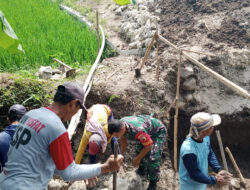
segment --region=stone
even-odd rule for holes
[[[147,10],[148,8],[147,7],[143,5],[139,5],[139,10]]]
[[[122,14],[122,8],[120,6],[119,8],[115,10],[115,15],[117,16],[121,16]]]
[[[137,42],[133,42],[129,44],[128,48],[131,49],[136,49],[137,47]]]
[[[53,80],[61,80],[63,77],[64,76],[59,74],[55,74],[50,78]]]
[[[46,79],[46,80],[51,78],[52,76],[52,70],[51,66],[41,66],[38,72],[38,74],[39,78]]]
[[[117,178],[117,189],[124,190],[129,190],[133,189],[140,190],[145,190],[147,187],[147,180],[146,180],[143,178],[142,178],[133,171],[128,171],[130,172],[122,173],[118,173]],[[113,176],[109,178],[110,179],[103,184],[109,189],[113,189]]]
[[[186,79],[183,84],[183,89],[187,91],[191,91],[195,90],[196,86],[196,79],[192,77],[187,79]]]
[[[184,97],[187,102],[192,102],[193,100],[194,99],[192,94],[186,94]]]
[[[59,69],[54,69],[52,72],[53,76],[55,74],[62,74],[62,71]]]
[[[80,181],[76,181],[67,189],[70,190],[86,190],[86,186],[84,180]]]
[[[147,30],[150,30],[151,28],[151,23],[150,19],[147,19],[146,24],[145,26]]]
[[[59,179],[51,179],[48,185],[48,190],[60,190],[65,188],[65,190],[68,185],[68,184],[63,181]]]
[[[194,71],[192,67],[191,66],[187,66],[185,67],[181,67],[181,78],[185,78],[184,79],[188,78],[193,75],[194,75]]]

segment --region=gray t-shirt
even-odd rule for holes
[[[99,175],[101,172],[101,164],[85,165],[78,165],[74,162],[70,143],[67,131],[66,131],[65,127],[58,116],[50,108],[41,108],[39,109],[31,110],[22,117],[11,142],[10,143],[10,148],[8,152],[8,161],[1,174],[0,175],[0,190],[37,190],[46,189],[48,184],[54,173],[59,174],[65,181],[87,179]]]

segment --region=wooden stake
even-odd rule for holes
[[[146,53],[143,59],[142,63],[140,67],[140,71],[141,70],[145,63],[147,59],[149,54],[152,47],[157,34],[156,35],[156,31],[146,51]]]
[[[157,52],[156,57],[157,55],[156,61],[157,61],[156,76],[157,80],[159,81],[159,46],[158,31],[158,23],[156,18],[156,40],[157,48]]]
[[[178,72],[177,75],[177,81],[176,98],[176,110],[174,118],[174,166],[176,173],[178,170],[178,160],[177,156],[178,154],[177,150],[178,144],[178,106],[179,102],[180,82],[181,69],[182,59],[182,51],[180,51],[179,54]]]
[[[238,177],[239,175],[241,186],[242,184],[245,188],[246,183],[244,178],[241,173],[240,169],[239,169],[237,164],[229,148],[227,147],[226,146],[225,150],[228,154],[235,169],[238,174]]]
[[[165,114],[168,118],[168,114],[171,109],[175,104],[176,102],[176,97],[169,107],[166,112]]]
[[[225,154],[222,141],[221,137],[220,132],[219,130],[214,131],[216,132],[216,134],[219,146],[222,159],[223,163],[223,166],[226,171],[230,171],[228,169],[227,162],[225,156]]]
[[[100,43],[99,30],[99,14],[97,9],[96,12],[96,25],[97,23],[96,29],[97,35],[97,39],[98,53],[100,49]]]
[[[117,172],[114,172],[113,175],[113,190],[117,190]],[[115,142],[114,147],[114,158],[116,159],[118,155],[118,144],[119,143]]]

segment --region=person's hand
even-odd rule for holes
[[[132,162],[134,167],[139,167],[140,161],[142,161],[138,158],[136,156],[133,160],[133,162]]]
[[[95,187],[98,180],[98,178],[96,177],[94,177],[90,179],[85,179],[84,181],[86,185],[86,186]]]
[[[122,155],[118,155],[116,159],[115,160],[114,155],[111,155],[108,159],[103,165],[102,163],[101,169],[101,173],[113,172],[118,171],[122,164],[124,157]]]
[[[232,174],[225,170],[222,170],[217,173],[223,176],[230,177],[234,176]]]
[[[231,181],[232,176],[233,175],[228,172],[224,170],[223,170],[221,171],[215,176],[217,181],[217,182],[216,184],[220,186],[227,185],[229,185]]]

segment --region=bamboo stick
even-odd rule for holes
[[[181,71],[182,57],[182,51],[180,51],[179,54],[178,72],[177,75],[177,81],[176,98],[176,110],[174,120],[174,166],[176,173],[178,170],[178,157],[177,159],[178,153],[177,149],[178,147],[178,110],[179,112],[178,107],[179,102],[180,82]]]
[[[173,102],[171,104],[167,110],[165,114],[166,114],[166,117],[173,106],[174,106],[176,102],[176,97]]]
[[[216,132],[216,134],[219,146],[222,159],[223,163],[223,166],[226,171],[230,171],[228,169],[227,162],[225,156],[225,154],[222,141],[221,137],[220,132],[219,130],[214,131]]]
[[[156,72],[156,77],[159,82],[159,46],[158,31],[158,23],[156,18],[156,38],[157,50],[156,59],[157,63]]]
[[[156,37],[157,34],[155,33],[146,51],[146,53],[143,59],[142,63],[140,67],[140,71],[141,70],[145,63],[147,59],[151,49],[154,43],[154,41]]]
[[[187,54],[183,52],[183,56],[184,56],[190,61],[198,66],[212,76],[221,82],[225,85],[232,89],[234,91],[247,98],[248,99],[250,99],[250,94],[244,89],[240,87],[224,77],[220,75],[211,69],[207,67],[198,61],[191,57]],[[179,51],[181,50],[176,46],[160,35],[158,35],[160,40],[161,40],[170,46]]]
[[[113,190],[117,190],[117,173],[116,170],[113,174]],[[118,144],[119,143],[115,142],[114,147],[114,158],[116,159],[118,155]]]
[[[241,184],[245,187],[246,183],[244,178],[243,175],[242,175],[240,170],[231,152],[229,148],[227,147],[226,146],[225,150],[228,154],[235,169],[240,179]]]

